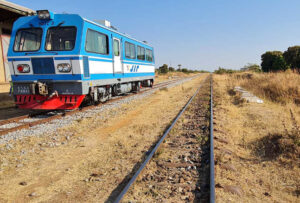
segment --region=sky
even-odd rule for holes
[[[48,1],[36,0],[9,0],[12,2],[36,10],[47,9],[56,13],[74,13],[91,20],[107,19],[120,31],[142,41],[144,40],[154,47],[155,51],[156,67],[166,64],[176,68],[179,63],[185,68],[212,71],[220,67],[238,69],[249,63],[261,64],[261,55],[266,51],[278,50],[285,51],[289,46],[300,45],[300,0],[294,0],[109,0],[52,0]]]

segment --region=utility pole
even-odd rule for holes
[[[179,70],[181,70],[181,66],[183,65],[179,64],[178,65]]]

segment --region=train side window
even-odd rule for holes
[[[135,45],[131,43],[127,42],[125,42],[125,57],[131,59],[136,59],[136,54]]]
[[[86,37],[86,43],[85,48],[87,52],[91,52],[96,53],[108,55],[109,54],[108,41],[108,36],[102,33],[89,29],[88,29]]]
[[[146,60],[150,62],[154,61],[153,60],[153,54],[152,50],[148,49],[146,49]]]
[[[119,44],[119,40],[114,39],[113,47],[114,49],[114,54],[115,56],[119,56],[120,54],[120,49],[118,48],[120,48]]]
[[[137,46],[137,58],[140,60],[145,60],[145,48],[140,46]]]

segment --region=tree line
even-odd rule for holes
[[[170,66],[170,67],[166,64],[164,64],[157,69],[156,70],[157,73],[161,74],[165,74],[169,72],[176,72],[191,73],[207,72],[209,71],[196,70],[192,70],[185,68],[181,68],[181,64],[178,65],[178,69],[174,69],[176,68]]]
[[[262,64],[261,62],[261,68],[263,72],[269,72],[284,71],[288,69],[290,69],[299,73],[300,73],[300,46],[292,46],[294,47],[290,47],[285,51],[284,52],[278,51],[268,51],[261,55]]]
[[[255,72],[262,72],[261,68],[260,66],[256,64],[248,63],[248,64],[244,66],[244,67],[239,70],[232,69],[228,69],[220,67],[216,70],[215,69],[214,73],[219,74],[226,74],[224,73],[230,74],[238,72],[248,71]]]

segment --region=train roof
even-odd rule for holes
[[[49,12],[51,13],[55,16],[57,15],[58,16],[64,16],[64,15],[72,18],[74,15],[74,18],[78,17],[82,19],[84,21],[95,25],[114,33],[118,34],[127,38],[135,41],[145,45],[146,46],[151,47],[153,49],[152,45],[136,39],[124,33],[122,33],[109,27],[93,21],[88,19],[84,18],[78,14],[60,14]],[[38,15],[31,15],[33,16],[20,17],[15,23],[15,24],[24,23],[24,20],[27,23],[29,23],[29,21],[24,19],[33,19],[37,18],[37,20],[41,20],[38,17]],[[50,20],[55,20],[55,17],[53,17],[54,18]]]
[[[89,20],[85,18],[83,18],[79,15],[84,21],[88,22],[103,28],[115,33],[116,33],[123,36],[135,41],[136,41],[150,47],[153,47],[149,44],[144,42],[131,37],[123,33],[121,33],[111,28],[96,22]]]

